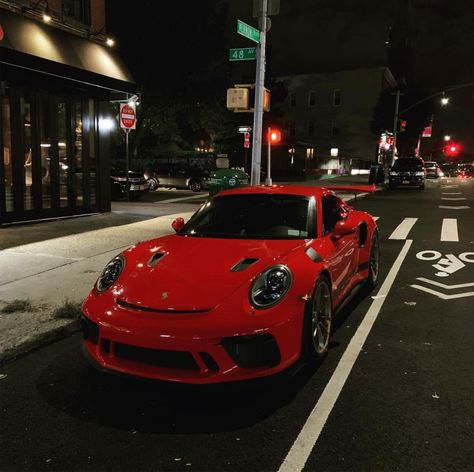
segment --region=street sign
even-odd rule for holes
[[[250,127],[252,126],[239,126],[238,128],[238,132],[241,133],[245,133],[250,132],[252,128]]]
[[[125,104],[120,104],[120,116],[119,121],[122,128],[127,130],[136,128],[136,113],[134,104],[127,103]]]
[[[237,20],[237,33],[257,43],[261,42],[260,41],[260,31],[257,29],[245,23],[240,20]]]
[[[229,61],[255,60],[256,56],[256,49],[257,48],[254,47],[250,48],[242,48],[230,49],[229,52]]]

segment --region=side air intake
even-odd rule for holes
[[[161,259],[161,258],[165,256],[165,253],[155,253],[149,260],[147,263],[147,266],[150,267],[155,267],[157,264]]]

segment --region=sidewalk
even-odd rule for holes
[[[11,306],[15,300],[23,300],[30,305],[9,313],[0,312],[0,362],[13,358],[78,330],[77,319],[56,318],[58,308],[65,308],[66,301],[76,308],[70,314],[77,314],[77,308],[87,295],[106,263],[118,253],[137,242],[172,233],[171,223],[178,215],[188,219],[197,208],[196,204],[158,202],[133,209],[132,213],[117,211],[111,213],[0,228],[0,310]],[[367,178],[353,178],[349,176],[317,181],[292,183],[321,186],[366,184]],[[352,198],[353,194],[342,194],[342,198]],[[123,203],[116,208],[123,208]]]

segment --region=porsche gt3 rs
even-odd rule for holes
[[[83,305],[83,345],[86,356],[99,369],[134,376],[197,384],[242,380],[275,374],[301,359],[308,360],[327,354],[333,316],[357,286],[376,286],[379,269],[379,248],[377,225],[368,213],[353,209],[328,188],[293,186],[241,187],[221,192],[206,203],[186,223],[180,217],[172,223],[176,233],[141,243],[126,250],[108,263]],[[353,192],[374,191],[373,186],[345,187]]]

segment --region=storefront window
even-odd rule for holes
[[[5,187],[5,209],[7,213],[13,211],[13,184],[11,138],[11,119],[10,112],[9,89],[8,85],[2,82],[1,84],[2,92],[2,108],[1,112],[2,126],[3,154],[4,177]]]
[[[33,209],[33,167],[34,169],[33,162],[32,142],[31,133],[32,128],[31,119],[31,101],[29,92],[25,92],[25,93],[21,100],[21,112],[23,128],[24,170],[24,210],[29,210]]]
[[[94,209],[96,205],[96,165],[97,167],[96,158],[96,144],[95,121],[95,111],[94,106],[95,104],[93,99],[88,99],[84,113],[84,123],[85,133],[87,133],[87,141],[89,161],[89,199],[91,208]]]
[[[68,174],[69,164],[67,142],[67,135],[66,131],[67,127],[66,110],[66,101],[58,101],[57,106],[58,132],[59,167],[59,187],[60,207],[68,207]]]
[[[40,100],[39,123],[40,128],[39,130],[41,161],[41,176],[42,198],[42,208],[47,209],[51,208],[52,195],[50,167],[51,158],[50,154],[51,142],[51,128],[49,108],[49,95],[42,95]]]
[[[75,202],[76,206],[83,206],[83,154],[82,139],[83,135],[82,118],[82,103],[79,101],[73,101],[74,127],[73,139],[74,153],[74,157],[75,163],[74,168],[75,172],[74,177],[74,188]]]

